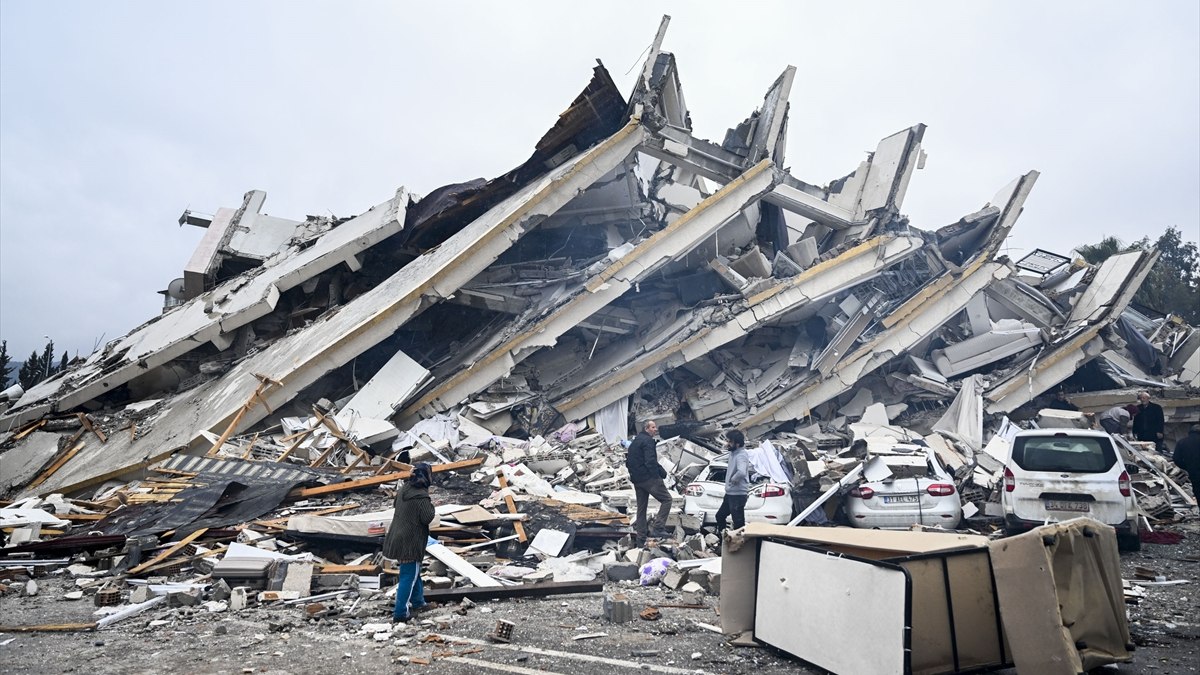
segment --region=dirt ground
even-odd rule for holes
[[[71,633],[9,633],[0,637],[0,673],[300,673],[415,672],[462,673],[503,672],[612,673],[641,670],[671,673],[780,673],[821,672],[771,648],[734,648],[721,635],[701,625],[719,626],[716,597],[708,598],[704,609],[662,607],[681,602],[674,592],[662,587],[641,588],[634,582],[608,582],[607,590],[625,592],[633,602],[634,620],[621,625],[604,622],[601,593],[519,600],[486,601],[470,607],[450,606],[428,610],[408,625],[376,632],[367,625],[390,622],[390,604],[381,596],[367,597],[367,590],[351,612],[352,598],[337,616],[309,620],[301,607],[252,607],[236,612],[210,613],[201,607],[157,607],[103,630]],[[1193,520],[1165,528],[1185,535],[1177,545],[1145,544],[1141,553],[1122,553],[1123,578],[1133,579],[1135,567],[1147,568],[1168,579],[1189,582],[1177,585],[1146,586],[1146,597],[1129,607],[1130,629],[1137,647],[1135,662],[1105,669],[1111,673],[1200,673],[1200,521]],[[0,624],[22,625],[95,621],[90,594],[73,602],[62,598],[77,585],[66,573],[37,578],[38,595],[0,594]],[[487,637],[501,618],[516,623],[510,644],[491,643]],[[661,620],[645,621],[636,614],[650,605],[660,606]]]

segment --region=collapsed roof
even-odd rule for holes
[[[1095,267],[1040,251],[1015,264],[999,253],[1039,175],[1023,174],[954,224],[924,229],[901,213],[907,186],[925,161],[923,124],[885,137],[853,172],[818,187],[784,170],[790,90],[797,70],[789,66],[768,88],[761,105],[717,143],[694,136],[675,56],[661,50],[665,20],[627,102],[602,64],[527,161],[501,177],[443,186],[422,198],[404,189],[356,218],[290,220],[262,214],[266,194],[251,190],[239,208],[221,208],[211,218],[186,211],[180,221],[208,229],[181,277],[168,288],[165,312],[66,371],[30,389],[0,414],[0,426],[25,443],[30,424],[68,412],[120,411],[131,430],[62,455],[63,448],[23,449],[29,460],[2,462],[0,485],[13,492],[73,492],[146,467],[179,452],[201,452],[326,399],[337,403],[337,425],[365,446],[389,440],[423,419],[451,411],[496,434],[536,433],[583,418],[654,420],[700,434],[738,427],[757,435],[786,425],[860,415],[872,401],[888,404],[890,413],[943,411],[967,377],[986,372],[981,402],[989,414],[1011,413],[1095,361],[1109,379],[1096,390],[1141,386],[1182,387],[1200,385],[1200,339],[1190,327],[1125,311],[1158,255],[1153,250],[1122,253]],[[1196,418],[1200,401],[1188,393],[1176,407],[1178,420]],[[26,486],[57,455],[52,474]]]

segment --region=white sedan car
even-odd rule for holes
[[[724,484],[728,461],[728,452],[711,461],[684,490],[684,514],[701,517],[706,525],[717,523],[715,516],[724,498]],[[750,488],[744,512],[747,522],[761,522],[771,524],[786,525],[792,517],[792,501],[790,487],[782,483],[772,482],[766,477],[757,477],[758,481]],[[732,526],[731,517],[726,524]]]
[[[866,475],[870,476],[877,471],[892,474],[885,478],[863,482],[849,492],[845,510],[852,526],[862,528],[907,529],[914,525],[939,526],[948,529],[957,528],[962,518],[961,502],[952,477],[930,448],[905,444],[892,447],[891,453],[874,455],[869,459]]]

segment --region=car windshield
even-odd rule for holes
[[[1116,454],[1109,439],[1098,437],[1074,437],[1063,434],[1054,436],[1018,437],[1015,441],[1012,453],[1012,459],[1020,468],[1030,471],[1047,471],[1089,473],[1102,473],[1108,471],[1116,462]]]

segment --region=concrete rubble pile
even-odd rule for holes
[[[600,590],[604,580],[635,580],[648,562],[669,559],[661,580],[696,601],[720,591],[720,540],[693,515],[672,514],[673,539],[636,547],[626,513],[634,500],[621,443],[650,419],[663,431],[658,451],[680,508],[685,487],[721,452],[721,433],[739,427],[756,447],[769,443],[786,463],[798,521],[826,522],[864,461],[897,442],[922,441],[953,471],[968,519],[963,529],[993,532],[1006,434],[1033,423],[1052,389],[1067,382],[1075,405],[1094,414],[1150,388],[1166,409],[1169,437],[1200,418],[1200,332],[1172,316],[1154,318],[1129,304],[1157,258],[1155,250],[1117,254],[1096,267],[1040,249],[1016,262],[999,253],[1038,178],[1036,170],[1023,174],[955,223],[926,229],[901,213],[907,186],[926,160],[920,123],[887,137],[851,173],[822,185],[804,182],[784,168],[793,66],[771,83],[760,105],[716,142],[694,136],[675,55],[661,50],[665,21],[627,100],[602,64],[526,161],[503,176],[448,185],[420,197],[404,188],[359,216],[292,219],[266,215],[261,190],[212,215],[186,211],[179,222],[207,229],[181,278],[169,284],[163,313],[64,372],[0,404],[0,487],[10,499],[3,526],[13,528],[3,565],[64,566],[86,593],[130,602],[127,612],[183,603],[218,612],[254,604],[297,605],[310,616],[361,612],[386,600],[393,564],[378,553],[396,483],[419,461],[434,464],[439,517],[425,571],[431,598],[464,604],[482,598]],[[1146,467],[1135,482],[1148,518],[1166,522],[1195,504],[1179,473],[1153,449],[1125,443],[1127,458]]]

